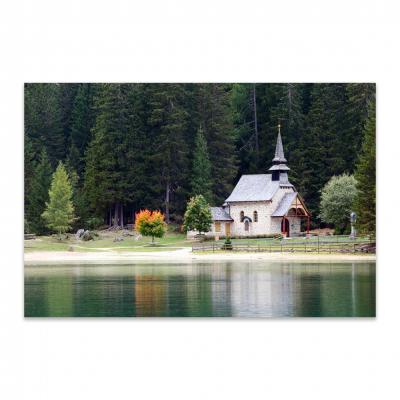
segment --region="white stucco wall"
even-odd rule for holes
[[[293,192],[293,188],[280,188],[275,194],[270,202],[250,202],[230,203],[226,211],[230,210],[230,215],[234,221],[230,223],[230,237],[255,236],[261,236],[281,233],[281,217],[270,217],[277,207],[285,194]],[[296,217],[288,217],[290,228],[290,236],[301,233],[301,219]],[[226,237],[226,222],[221,222],[221,232],[215,232],[215,224],[212,224],[212,230],[205,235],[211,237],[217,236],[222,237]],[[245,216],[250,217],[252,221],[249,224],[249,231],[245,231],[245,223],[240,221],[240,214],[242,210]],[[258,212],[258,221],[254,223],[254,211]],[[199,232],[192,231],[186,236],[192,237]]]
[[[211,231],[205,233],[206,238],[207,237],[213,237],[217,236],[222,237],[226,237],[226,224],[230,225],[231,229],[230,237],[231,236],[233,236],[233,222],[222,222],[221,220],[221,228],[220,232],[216,232],[214,222],[211,226]],[[187,238],[193,238],[199,232],[195,231],[189,231],[187,234]]]
[[[255,236],[275,234],[279,234],[281,231],[281,218],[271,218],[271,215],[285,194],[293,192],[293,188],[280,188],[275,194],[270,202],[250,202],[230,203],[230,214],[234,221],[232,231],[232,236]],[[245,231],[245,226],[244,222],[240,222],[240,212],[244,210],[244,215],[250,217],[253,221],[249,225],[249,231]],[[254,216],[253,215],[254,211],[258,211],[258,222],[254,222]]]

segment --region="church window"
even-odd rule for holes
[[[241,211],[240,214],[240,222],[243,222],[244,220],[244,211]]]
[[[253,218],[254,222],[258,222],[258,213],[259,212],[255,211],[253,213]]]

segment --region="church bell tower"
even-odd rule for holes
[[[272,165],[269,169],[269,171],[272,175],[272,181],[278,181],[282,184],[289,184],[288,178],[288,174],[287,172],[291,169],[286,165],[287,161],[285,158],[284,154],[282,141],[280,129],[281,127],[280,122],[278,125],[278,135],[276,144],[275,155],[272,161]]]

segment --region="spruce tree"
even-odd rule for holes
[[[86,83],[80,85],[77,90],[73,103],[70,119],[70,142],[69,157],[71,165],[76,171],[80,177],[84,167],[84,154],[91,137],[91,130],[93,122],[93,84]]]
[[[369,103],[368,116],[364,131],[364,140],[357,164],[355,175],[357,182],[358,193],[355,202],[355,206],[357,214],[357,222],[360,231],[375,234],[376,224],[376,120],[375,103],[374,99]]]
[[[93,137],[87,152],[86,159],[85,180],[84,184],[88,202],[94,213],[99,216],[112,212],[114,225],[122,225],[123,221],[123,207],[126,202],[127,184],[127,168],[132,168],[132,165],[128,165],[126,156],[127,152],[127,138],[131,129],[131,110],[129,102],[129,85],[119,84],[102,84],[95,101],[96,119],[93,129]]]
[[[208,148],[211,165],[211,172],[213,179],[213,183],[212,192],[214,196],[214,200],[217,204],[222,203],[231,192],[238,169],[237,155],[235,149],[235,131],[232,118],[230,97],[231,93],[231,85],[211,83],[209,84],[200,84],[198,88],[197,99],[199,118],[199,124],[201,124],[208,144]]]
[[[52,177],[51,186],[49,192],[49,202],[46,203],[46,209],[42,215],[47,222],[47,226],[58,234],[60,239],[62,234],[66,232],[70,229],[75,218],[74,215],[74,207],[72,201],[72,187],[68,175],[62,162],[60,161],[56,170]]]
[[[211,165],[208,154],[207,143],[201,126],[198,131],[196,136],[195,147],[193,158],[192,178],[191,180],[192,196],[200,195],[200,193],[209,203],[212,199],[212,194],[211,189],[212,185],[211,176]]]
[[[188,114],[183,105],[185,97],[184,85],[180,84],[153,84],[148,89],[148,94],[150,113],[147,120],[147,124],[150,130],[151,145],[152,153],[150,157],[153,164],[153,174],[158,177],[158,183],[157,187],[160,200],[165,210],[165,219],[168,224],[170,221],[171,215],[176,209],[176,205],[173,201],[174,197],[182,194],[184,184],[189,165],[188,160],[188,150],[184,139],[184,135],[187,124]]]
[[[42,218],[42,214],[45,209],[49,196],[49,190],[52,174],[52,169],[45,148],[43,148],[40,157],[39,161],[34,170],[26,205],[27,211],[27,219],[29,223],[29,230],[37,234],[43,234],[47,232],[45,220]]]
[[[33,148],[38,157],[44,147],[46,148],[48,156],[53,167],[57,165],[58,160],[64,159],[66,152],[66,142],[63,129],[62,116],[60,101],[60,85],[53,83],[31,83],[25,85],[25,105],[24,109],[25,117],[24,125],[26,134],[31,140]]]

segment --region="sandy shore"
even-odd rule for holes
[[[376,255],[334,254],[304,254],[298,253],[294,254],[288,253],[238,253],[234,252],[230,253],[193,253],[189,247],[174,251],[144,252],[37,252],[30,252],[25,254],[24,259],[26,265],[50,263],[105,263],[142,261],[170,263],[181,262],[204,261],[239,260],[249,261],[254,260],[295,261],[325,262],[352,261],[376,261]]]

